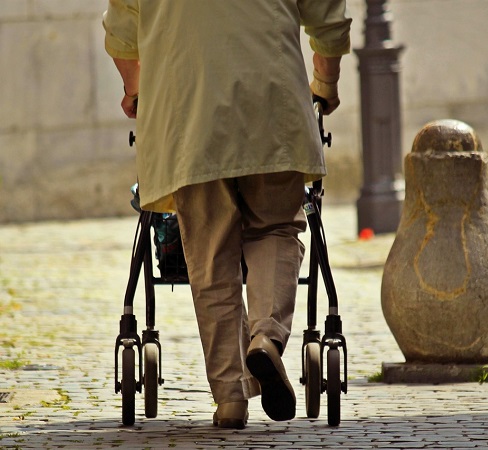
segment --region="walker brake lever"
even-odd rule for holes
[[[129,136],[129,146],[131,147],[135,144],[136,140],[136,136],[133,131],[130,131]]]

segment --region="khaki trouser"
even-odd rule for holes
[[[301,207],[304,195],[303,175],[295,172],[281,173],[240,177],[187,186],[175,192],[175,200],[194,303],[205,359],[208,380],[216,403],[244,400],[259,394],[259,385],[247,370],[245,359],[251,336],[262,334],[281,343],[284,349],[290,335],[300,266],[305,248],[296,236],[306,228],[305,216]],[[249,270],[246,284],[248,317],[243,299],[241,260],[242,252]]]

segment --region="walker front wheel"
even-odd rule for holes
[[[136,390],[135,369],[135,350],[131,347],[126,347],[122,352],[122,378],[121,382],[122,400],[122,421],[124,425],[132,426],[135,421],[135,394]]]
[[[320,411],[320,398],[322,390],[321,391],[322,384],[320,348],[320,343],[312,342],[306,345],[305,350],[305,389],[306,411],[308,418],[318,418]]]
[[[327,393],[328,415],[328,422],[330,426],[338,426],[340,422],[340,399],[341,391],[340,368],[340,351],[336,348],[330,348],[327,353]]]
[[[145,412],[145,416],[148,418],[153,418],[157,417],[158,407],[158,386],[159,384],[158,379],[159,353],[158,346],[153,343],[149,343],[144,346],[144,390]]]

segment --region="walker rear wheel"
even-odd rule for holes
[[[335,348],[330,348],[327,353],[327,394],[328,416],[328,422],[330,426],[338,426],[340,422],[340,397],[341,391],[340,368],[340,354],[339,350]]]
[[[122,378],[121,382],[122,402],[122,421],[124,425],[132,426],[135,421],[135,394],[136,390],[135,369],[135,350],[131,347],[126,347],[122,352]]]
[[[148,418],[153,418],[157,417],[158,407],[158,379],[159,353],[158,346],[153,343],[149,343],[144,346],[144,390],[145,412],[145,416]]]
[[[305,350],[305,389],[306,411],[308,418],[318,418],[320,411],[320,401],[322,382],[320,355],[320,344],[315,342],[307,343]]]

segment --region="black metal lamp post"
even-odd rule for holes
[[[402,170],[401,128],[399,78],[400,69],[399,57],[405,46],[394,46],[391,40],[390,26],[392,19],[386,4],[388,0],[366,0],[367,12],[365,23],[365,48],[354,50],[359,60],[362,125],[363,183],[357,204],[358,232],[369,227],[376,233],[386,233],[396,231],[400,218],[404,194],[404,186]]]

